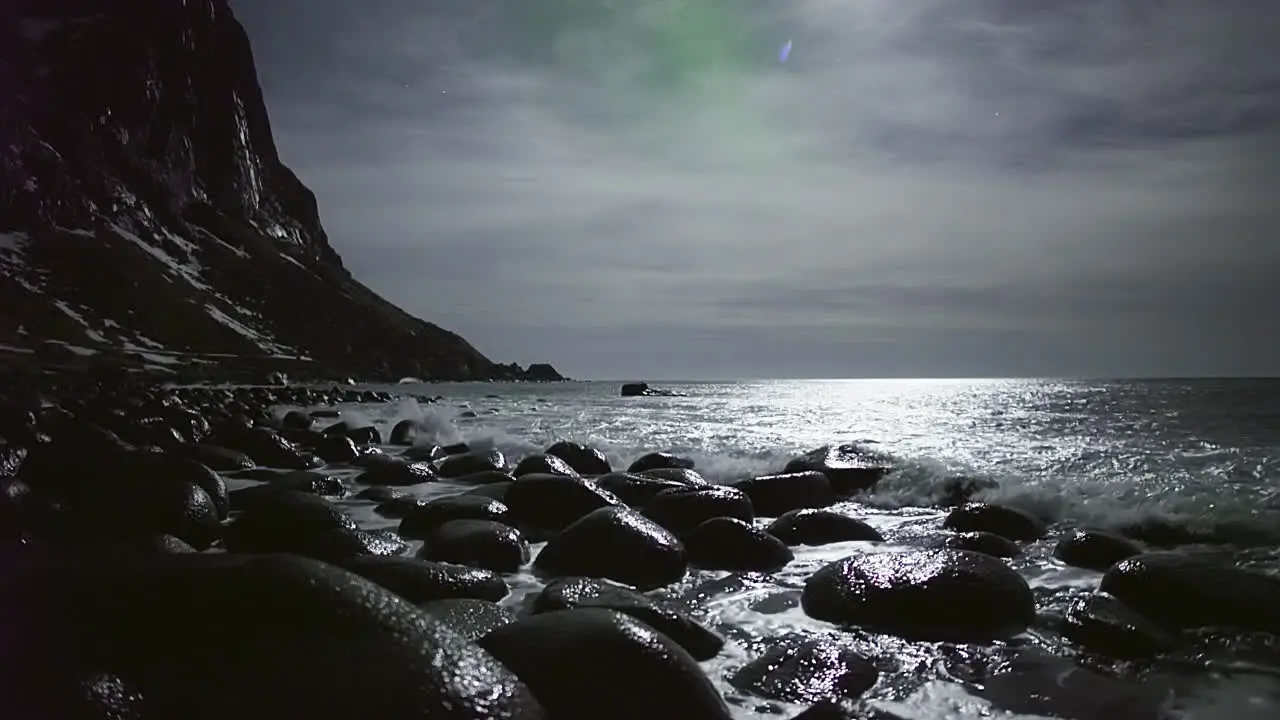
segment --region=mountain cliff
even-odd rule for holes
[[[548,379],[545,366],[533,373],[489,360],[459,336],[408,315],[354,279],[327,240],[313,193],[280,161],[258,80],[248,37],[224,0],[12,0],[0,4],[0,361],[27,367],[128,366],[215,377],[278,370],[298,376],[393,379],[405,376],[436,379]]]

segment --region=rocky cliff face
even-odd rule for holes
[[[455,334],[409,316],[352,278],[331,246],[320,222],[315,197],[279,159],[246,34],[224,0],[13,0],[0,4],[0,356],[46,366],[128,362],[151,367],[222,372],[269,367],[304,375],[460,379],[524,378],[527,372],[514,365],[496,365]]]

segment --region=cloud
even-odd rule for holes
[[[1280,265],[1273,195],[1280,172],[1274,128],[1280,115],[1280,10],[1249,0],[1055,3],[858,0],[652,0],[621,2],[440,2],[375,2],[294,16],[302,46],[284,37],[277,12],[289,3],[235,4],[254,36],[282,153],[319,195],[326,226],[355,274],[411,311],[458,331],[496,359],[550,360],[571,374],[674,376],[876,374],[906,367],[919,374],[1247,372],[1280,366],[1272,269]],[[789,38],[794,46],[787,64],[777,63],[777,49]]]

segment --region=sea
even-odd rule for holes
[[[1083,652],[1056,633],[1055,622],[1073,600],[1095,589],[1102,574],[1065,566],[1050,556],[1056,536],[1074,527],[1122,528],[1140,522],[1193,530],[1212,542],[1201,549],[1232,563],[1280,576],[1280,379],[1147,380],[897,379],[650,383],[681,396],[622,398],[618,382],[415,384],[367,387],[439,400],[340,406],[345,416],[385,428],[411,417],[426,430],[419,442],[467,443],[476,449],[497,448],[514,461],[560,440],[578,440],[602,450],[618,470],[651,450],[688,456],[708,481],[721,482],[780,471],[789,459],[820,446],[854,442],[875,449],[896,468],[872,492],[836,507],[877,526],[888,541],[883,545],[859,542],[796,549],[796,560],[775,576],[758,578],[699,571],[657,594],[696,608],[697,617],[729,639],[725,651],[703,666],[740,718],[789,718],[806,706],[751,697],[727,683],[734,670],[759,654],[769,639],[794,634],[840,634],[880,666],[881,680],[862,698],[868,717],[933,718],[1071,718],[1075,720],[1186,718],[1243,720],[1280,718],[1280,639],[1268,636],[1201,633],[1175,656],[1128,664]],[[1040,619],[1024,636],[993,646],[916,643],[855,631],[845,632],[806,617],[798,607],[772,607],[762,599],[793,594],[822,565],[854,553],[881,552],[938,530],[947,510],[941,506],[949,480],[959,476],[994,481],[974,499],[1010,504],[1048,520],[1052,532],[1011,563],[1035,591]],[[395,527],[396,521],[378,517],[367,500],[340,500],[365,528]],[[519,608],[541,585],[525,573],[507,577],[514,592],[503,602]],[[465,488],[445,482],[416,486],[423,497],[460,492]]]

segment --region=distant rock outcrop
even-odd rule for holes
[[[652,388],[645,382],[624,383],[621,389],[621,397],[661,396],[672,397],[679,397],[684,396],[684,394],[669,390]]]
[[[406,314],[352,277],[328,241],[312,192],[282,163],[273,140],[248,38],[225,0],[17,0],[0,4],[0,309],[0,366],[133,366],[221,374],[238,371],[259,377],[276,370],[297,377],[357,377],[363,379],[560,379],[551,366],[537,366],[532,373],[491,361],[457,335]]]

